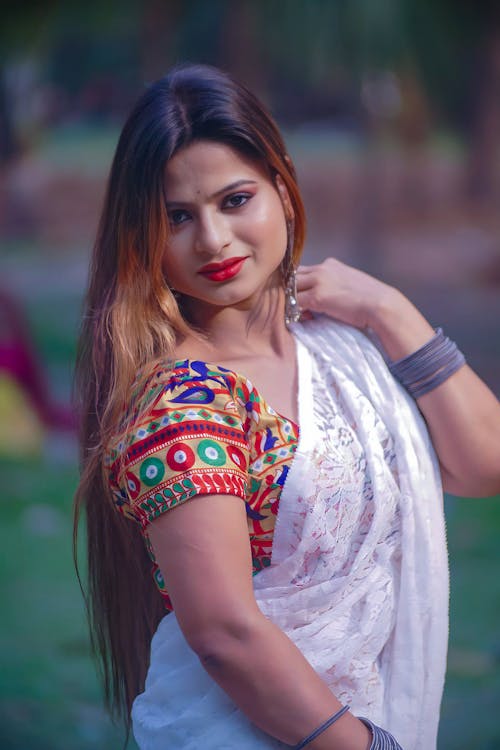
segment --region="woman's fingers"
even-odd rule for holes
[[[298,275],[297,273],[296,279],[297,291],[303,291],[312,288],[315,284],[315,278],[312,274],[304,275]]]
[[[317,286],[318,278],[317,272],[320,266],[299,266],[296,273],[296,283],[298,292],[302,293]]]
[[[323,294],[321,279],[321,267],[319,264],[311,266],[299,266],[296,273],[297,293],[299,305],[302,311],[325,312],[322,298]]]
[[[302,319],[307,319],[311,317],[310,312],[320,312],[320,310],[316,309],[313,298],[316,285],[315,274],[312,272],[313,268],[303,271],[300,267],[296,275],[297,293],[297,299],[302,315]]]
[[[317,264],[313,266],[299,266],[296,271],[296,276],[297,280],[302,280],[309,279],[315,276],[316,272],[319,267]]]
[[[310,266],[299,266],[297,273],[297,279],[298,301],[301,309],[319,313],[325,313],[333,317],[360,328],[364,328],[368,323],[372,310],[376,310],[388,287],[377,279],[359,270],[332,258],[327,258],[321,264]]]

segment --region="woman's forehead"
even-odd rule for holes
[[[229,145],[212,141],[197,141],[185,147],[176,153],[168,162],[165,169],[165,191],[169,200],[181,202],[202,195],[208,197],[215,194],[226,186],[242,181],[261,182],[268,179],[267,173],[259,163],[242,154]]]

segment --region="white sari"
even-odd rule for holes
[[[262,611],[292,639],[339,700],[350,705],[354,714],[365,716],[393,734],[405,750],[435,750],[446,657],[448,626],[448,568],[439,470],[423,419],[411,398],[392,378],[379,351],[362,332],[321,316],[312,321],[294,326],[299,372],[299,444],[281,496],[273,543],[272,564],[254,577],[255,596]],[[144,691],[135,701],[132,712],[134,734],[141,750],[200,750],[255,750],[287,747],[256,728],[210,678],[184,640],[173,612],[162,620],[152,641],[151,662]]]

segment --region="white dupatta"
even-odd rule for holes
[[[350,703],[353,713],[365,716],[393,733],[404,750],[435,750],[440,704],[444,680],[448,627],[448,572],[441,489],[438,468],[423,420],[414,403],[391,376],[379,351],[361,332],[321,316],[312,321],[294,326],[299,370],[299,445],[281,496],[273,543],[272,564],[253,578],[256,598],[261,610],[291,638],[342,703]],[[164,617],[152,641],[152,653],[145,691],[136,699],[132,713],[134,732],[141,750],[180,749],[248,750],[287,747],[254,727],[207,674],[183,640],[174,613]]]

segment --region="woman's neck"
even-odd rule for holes
[[[218,361],[230,360],[232,361],[267,356],[282,358],[287,356],[290,350],[291,335],[284,322],[284,312],[285,298],[283,288],[271,288],[263,291],[256,300],[239,306],[217,307],[206,305],[199,301],[188,307],[189,316],[194,326],[203,333],[206,338],[202,344],[199,339],[186,339],[179,344],[177,353],[183,356],[190,356],[189,351],[194,347],[196,356],[202,355],[210,359],[215,355]]]
[[[196,314],[191,316],[192,323],[203,332],[204,338],[187,337],[177,348],[177,359],[200,359],[244,375],[249,379],[267,403],[272,405],[276,412],[298,424],[298,370],[295,341],[284,321],[285,294],[280,287],[265,292],[245,309],[241,307],[211,308],[196,304]]]

